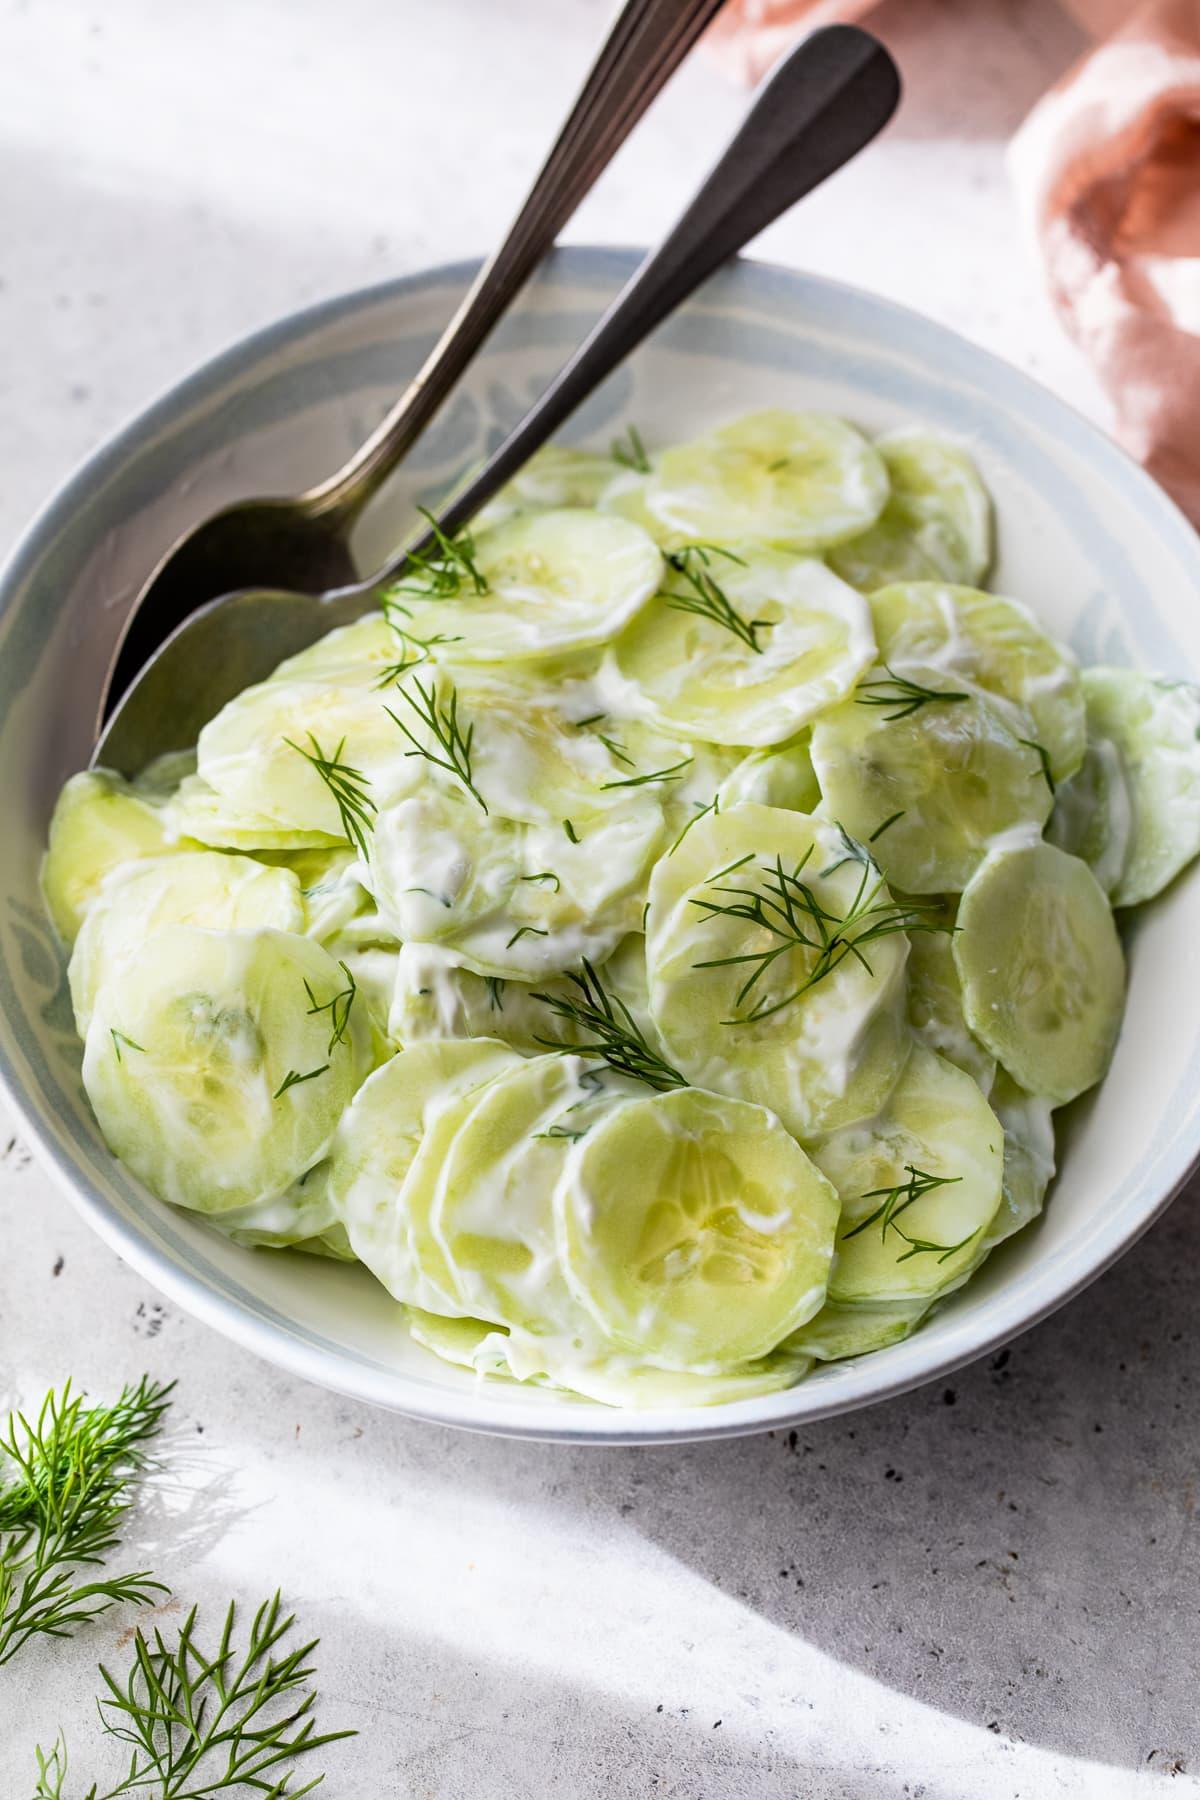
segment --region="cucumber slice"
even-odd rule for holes
[[[137,794],[152,803],[164,801],[172,797],[184,780],[196,773],[196,755],[194,747],[188,750],[167,752],[153,759],[134,779],[132,785]]]
[[[815,1317],[788,1340],[788,1346],[823,1362],[854,1357],[901,1342],[913,1333],[929,1313],[928,1301],[885,1301],[875,1305],[866,1304],[850,1305],[830,1299]]]
[[[1051,1103],[1022,1091],[1002,1069],[999,1073],[989,1101],[1004,1130],[1003,1199],[985,1237],[983,1248],[987,1251],[1025,1227],[1042,1212],[1046,1190],[1056,1171],[1055,1142]]]
[[[902,676],[880,671],[862,684],[856,696],[818,719],[812,734],[812,758],[823,795],[823,809],[859,841],[870,846],[888,882],[912,895],[961,892],[996,837],[1024,828],[1038,835],[1053,803],[1039,753],[1026,742],[1033,729],[1016,709],[932,668],[907,664]]]
[[[374,834],[372,878],[382,920],[404,942],[446,944],[463,964],[482,976],[531,980],[577,966],[582,956],[601,962],[641,920],[640,888],[663,833],[661,810],[653,799],[587,818],[578,806],[575,843],[559,824],[520,824],[484,817],[470,800],[432,790],[383,811]]]
[[[233,1241],[248,1248],[277,1249],[288,1248],[341,1261],[355,1260],[344,1226],[338,1218],[328,1193],[328,1160],[323,1160],[298,1178],[281,1194],[255,1204],[213,1215],[211,1223]]]
[[[279,931],[215,931],[173,925],[158,932],[98,992],[82,1064],[84,1085],[110,1149],[160,1198],[195,1210],[217,1214],[276,1196],[323,1155],[358,1081],[365,1058],[365,1023],[357,1010],[343,1002],[335,1019],[331,1003],[347,989],[344,971],[312,940]]]
[[[303,931],[304,913],[297,877],[285,868],[269,868],[248,858],[198,851],[144,859],[118,868],[108,877],[86,917],[75,944],[68,971],[77,1030],[85,1037],[99,986],[123,967],[157,931],[174,924],[221,930],[269,928],[287,932]]]
[[[612,481],[619,468],[611,456],[589,450],[551,444],[536,452],[497,498],[510,501],[516,511],[595,508],[602,492]]]
[[[373,668],[345,668],[325,679],[297,680],[273,679],[245,689],[202,729],[198,745],[199,778],[218,795],[227,813],[273,822],[275,832],[321,833],[318,843],[368,837],[376,808],[419,786],[430,765],[409,753],[413,748],[386,709],[403,712],[394,695],[379,691]],[[349,794],[360,832],[354,832],[338,799]],[[323,776],[317,764],[322,760],[335,766]],[[294,837],[277,847],[300,847]]]
[[[337,849],[344,841],[327,832],[287,826],[257,811],[232,805],[197,775],[188,776],[163,807],[163,822],[172,843],[188,841],[214,848],[256,853],[286,854],[303,850]]]
[[[1003,1130],[972,1078],[936,1054],[916,1044],[885,1108],[874,1121],[834,1133],[811,1152],[814,1160],[840,1193],[842,1210],[837,1235],[837,1253],[829,1284],[829,1299],[849,1304],[930,1299],[957,1283],[979,1260],[983,1237],[999,1208],[1002,1194]]]
[[[1120,881],[1129,858],[1134,829],[1133,800],[1120,753],[1107,737],[1089,741],[1083,764],[1071,779],[1059,787],[1045,835],[1058,847],[1086,862],[1110,898]],[[1083,674],[1086,687],[1089,670]]]
[[[483,1376],[533,1384],[627,1410],[725,1404],[792,1386],[808,1372],[812,1360],[795,1353],[777,1353],[732,1372],[709,1375],[658,1369],[619,1355],[587,1361],[559,1355],[556,1340],[509,1332],[482,1320],[447,1318],[409,1307],[406,1317],[413,1339],[446,1361]],[[522,1371],[518,1378],[512,1364]]]
[[[936,582],[905,582],[871,593],[870,605],[881,663],[906,674],[914,664],[963,677],[984,691],[1018,704],[1034,723],[1027,735],[1044,746],[1054,781],[1066,780],[1082,762],[1086,741],[1084,702],[1077,661],[1067,646],[1049,636],[1023,604],[969,587]],[[940,686],[960,686],[962,682],[941,680]]]
[[[1157,681],[1134,670],[1100,667],[1087,670],[1084,677],[1089,732],[1095,740],[1114,744],[1131,801],[1132,833],[1122,871],[1112,887],[1112,902],[1117,907],[1136,905],[1157,895],[1200,851],[1200,689],[1192,684]]]
[[[468,1042],[427,1042],[402,1051],[367,1078],[340,1121],[329,1158],[328,1191],[335,1214],[343,1223],[354,1252],[394,1298],[437,1311],[454,1311],[454,1303],[444,1287],[427,1278],[429,1239],[427,1218],[414,1219],[404,1201],[406,1178],[432,1124],[485,1084],[517,1063],[515,1053],[496,1041],[481,1039]]]
[[[978,585],[992,559],[992,518],[989,498],[970,457],[954,440],[921,429],[902,429],[875,440],[890,479],[890,496],[877,522],[864,533],[831,551],[829,565],[847,582],[866,593],[892,583],[929,580]]]
[[[169,850],[161,809],[140,796],[118,775],[102,769],[78,774],[68,780],[58,798],[50,824],[48,848],[41,867],[41,887],[47,909],[60,938],[71,945],[79,931],[88,908],[96,898],[106,877],[121,865],[139,858],[160,856]]]
[[[562,1336],[575,1357],[595,1335],[580,1313],[559,1267],[552,1198],[571,1146],[593,1130],[595,1118],[626,1096],[644,1091],[611,1071],[577,1056],[541,1055],[498,1077],[468,1110],[455,1131],[443,1133],[440,1162],[429,1205],[430,1225],[451,1278],[457,1310],[524,1330],[536,1337]],[[418,1187],[418,1169],[415,1163],[410,1184]],[[427,1161],[434,1162],[432,1140]]]
[[[382,673],[403,658],[403,642],[383,611],[375,609],[350,625],[334,629],[303,650],[280,663],[269,679],[276,682],[335,680],[348,673],[355,682],[365,678],[378,679]]]
[[[405,1315],[410,1334],[417,1343],[450,1364],[468,1369],[479,1375],[512,1380],[507,1351],[508,1333],[485,1321],[467,1318],[451,1318],[409,1306]]]
[[[721,785],[718,794],[718,809],[726,809],[745,801],[806,813],[812,813],[820,803],[821,793],[812,764],[809,733],[805,733],[790,742],[765,750],[753,752],[738,764]]]
[[[1049,844],[1039,843],[990,854],[963,894],[953,946],[969,1028],[1025,1090],[1063,1105],[1099,1081],[1108,1067],[1121,1025],[1125,985],[1124,958],[1108,901],[1086,864]]]
[[[861,434],[844,421],[825,414],[769,410],[740,418],[695,442],[663,451],[648,485],[645,504],[663,525],[689,539],[734,546],[753,542],[796,551],[818,550],[854,537],[875,522],[889,495],[888,475],[880,456]]]
[[[881,1106],[903,1063],[908,1041],[904,1022],[905,912],[893,906],[876,868],[829,821],[745,803],[700,820],[670,855],[660,859],[651,878],[646,942],[651,1012],[669,1058],[694,1084],[767,1106],[801,1139],[872,1114]],[[858,955],[839,945],[820,951],[822,924],[835,937],[841,920],[846,938],[873,931]]]
[[[523,658],[540,659],[603,643],[623,628],[657,588],[664,572],[660,551],[647,534],[629,520],[595,511],[567,508],[518,515],[480,535],[474,547],[473,566],[483,587],[477,590],[465,571],[457,593],[427,598],[429,584],[420,575],[407,576],[389,595],[389,609],[407,619],[404,629],[423,642],[439,636],[456,665],[500,663]]]
[[[837,1214],[836,1195],[796,1143],[767,1109],[692,1089],[677,1089],[615,1106],[569,1150],[554,1201],[560,1262],[576,1298],[613,1342],[659,1366],[710,1374],[766,1354],[819,1309],[824,1300]]]
[[[613,652],[622,675],[636,687],[658,721],[670,730],[727,745],[770,746],[795,735],[816,713],[845,696],[876,655],[869,614],[864,598],[817,561],[763,550],[733,559],[702,547],[675,553],[676,565],[659,594],[618,639]]]
[[[917,1039],[971,1076],[987,1098],[996,1076],[996,1061],[968,1029],[963,1008],[962,988],[952,950],[952,939],[956,909],[951,901],[942,901],[929,911],[930,920],[945,926],[944,930],[913,933],[909,950],[907,1017]]]

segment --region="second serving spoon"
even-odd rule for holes
[[[866,146],[891,117],[901,92],[898,71],[885,49],[867,31],[839,24],[818,30],[789,54],[762,86],[747,117],[669,235],[642,263],[560,374],[480,470],[440,510],[438,529],[450,536],[459,531],[649,333],[748,241]],[[412,555],[432,546],[433,532],[425,532],[369,581],[322,594],[253,588],[212,602],[185,620],[164,643],[122,700],[96,746],[91,762],[134,776],[159,754],[193,745],[202,726],[232,697],[327,632],[363,616]]]

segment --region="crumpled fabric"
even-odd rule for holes
[[[1112,403],[1117,436],[1200,525],[1200,0],[1066,0],[1070,10],[1097,41],[1094,48],[1039,100],[1010,145],[1010,165],[1022,208],[1038,246],[1053,302],[1065,327],[1091,361]],[[751,84],[805,31],[822,24],[865,16],[872,0],[730,0],[708,33],[710,48],[733,77]]]

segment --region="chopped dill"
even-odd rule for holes
[[[649,473],[651,469],[651,462],[640,434],[635,425],[631,424],[626,429],[624,442],[620,437],[613,440],[610,449],[611,458],[620,465],[637,473]]]
[[[311,751],[287,737],[283,741],[306,760],[324,782],[336,805],[344,836],[365,861],[369,854],[369,835],[372,830],[377,809],[369,794],[370,780],[363,772],[342,761],[346,740],[344,735],[331,755],[326,755],[313,733],[307,733]]]
[[[861,684],[855,698],[856,704],[889,709],[884,714],[884,723],[906,718],[924,706],[934,703],[951,703],[968,701],[971,697],[966,691],[933,689],[897,674],[887,664],[887,679],[881,678]]]
[[[536,1041],[555,1051],[598,1056],[614,1070],[641,1081],[657,1091],[688,1084],[685,1078],[650,1045],[626,1004],[617,995],[609,994],[592,964],[584,958],[579,971],[565,975],[576,991],[573,997],[539,992],[531,995],[561,1018],[576,1026],[581,1035],[576,1042],[562,1043],[539,1036]]]
[[[906,1182],[864,1193],[861,1197],[864,1201],[877,1200],[881,1203],[865,1218],[842,1235],[842,1241],[848,1241],[879,1222],[881,1241],[885,1242],[889,1229],[909,1247],[896,1260],[904,1262],[919,1254],[935,1254],[939,1265],[965,1246],[978,1233],[972,1232],[955,1244],[946,1245],[910,1235],[897,1221],[914,1204],[926,1194],[938,1188],[959,1183],[963,1177],[943,1177],[932,1175],[910,1164],[905,1164]]]
[[[455,777],[473,797],[486,815],[489,808],[473,782],[471,754],[474,738],[474,723],[468,724],[464,730],[459,719],[457,690],[450,683],[448,700],[439,697],[436,681],[427,688],[417,677],[412,682],[417,697],[405,686],[396,691],[429,732],[443,754],[425,744],[389,706],[383,709],[413,746],[405,755],[418,755]]]

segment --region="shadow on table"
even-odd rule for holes
[[[676,1462],[648,1459],[634,1518],[644,1535],[768,1620],[904,1694],[1018,1740],[1128,1767],[1200,1766],[1200,1652],[1194,1627],[1200,1586],[1194,1543],[1200,1374],[1200,1335],[1195,1330],[1200,1221],[1194,1188],[1115,1270],[1048,1322],[1004,1350],[944,1382],[868,1412],[766,1437],[695,1448]]]

